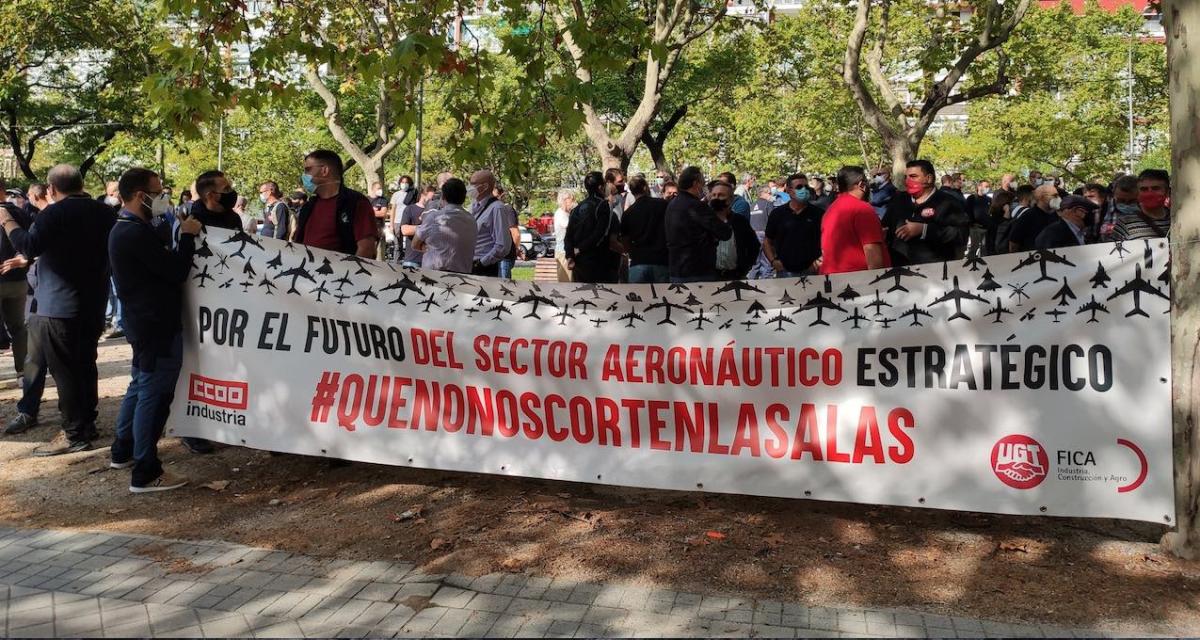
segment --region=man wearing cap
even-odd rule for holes
[[[1097,205],[1084,197],[1072,195],[1063,199],[1058,211],[1059,219],[1048,226],[1037,235],[1035,242],[1035,247],[1040,250],[1079,246],[1085,245],[1085,230],[1090,226],[1091,220],[1098,209]]]

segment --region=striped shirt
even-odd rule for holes
[[[1166,209],[1166,215],[1160,220],[1152,219],[1136,214],[1118,214],[1115,228],[1112,237],[1112,241],[1120,241],[1146,238],[1153,239],[1167,236],[1170,226],[1170,212]]]

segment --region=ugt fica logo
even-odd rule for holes
[[[1031,489],[1039,485],[1045,478],[1048,472],[1048,457],[1044,448],[1034,439],[1024,435],[1014,434],[1000,439],[994,446],[991,453],[991,463],[993,471],[1000,480],[1011,487],[1023,490]]]

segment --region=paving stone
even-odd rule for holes
[[[55,635],[69,637],[84,637],[86,633],[94,629],[103,629],[103,624],[98,611],[94,614],[70,617],[66,617],[60,616],[55,619]]]
[[[205,637],[247,637],[252,634],[252,630],[248,621],[245,616],[239,614],[205,622],[202,621],[201,626]]]
[[[751,630],[752,635],[761,638],[792,638],[796,637],[796,629],[790,627],[760,624],[754,624]]]
[[[448,609],[444,613],[430,629],[430,633],[434,635],[459,635],[460,630],[474,613],[473,611],[458,609]]]
[[[389,601],[397,594],[403,585],[396,583],[388,583],[372,582],[363,587],[354,597],[361,599],[384,602]]]
[[[547,612],[550,618],[557,620],[566,621],[581,622],[590,609],[587,605],[571,603],[550,603]]]
[[[476,594],[475,592],[453,587],[441,587],[433,596],[430,602],[431,605],[460,609],[465,607]]]
[[[48,638],[56,636],[53,623],[44,623],[42,624],[19,628],[10,628],[10,632],[13,637],[36,638]]]
[[[423,634],[428,633],[432,628],[448,610],[440,607],[430,607],[422,610],[416,613],[403,627],[401,631],[412,632]]]
[[[487,593],[478,593],[471,599],[465,608],[478,611],[499,613],[505,611],[512,601],[514,597]]]
[[[544,636],[550,638],[573,638],[581,623],[555,620],[549,626]]]
[[[374,627],[396,608],[395,604],[387,602],[372,602],[367,608],[352,621],[352,625],[359,626]]]

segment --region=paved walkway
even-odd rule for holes
[[[601,585],[500,573],[476,578],[458,575],[425,575],[403,562],[361,562],[315,558],[219,542],[181,542],[143,536],[0,528],[0,598],[4,632],[11,637],[250,637],[414,637],[421,636],[570,637],[636,636],[757,637],[975,637],[996,636],[1097,637],[1104,633],[886,610],[836,609],[613,584]]]

